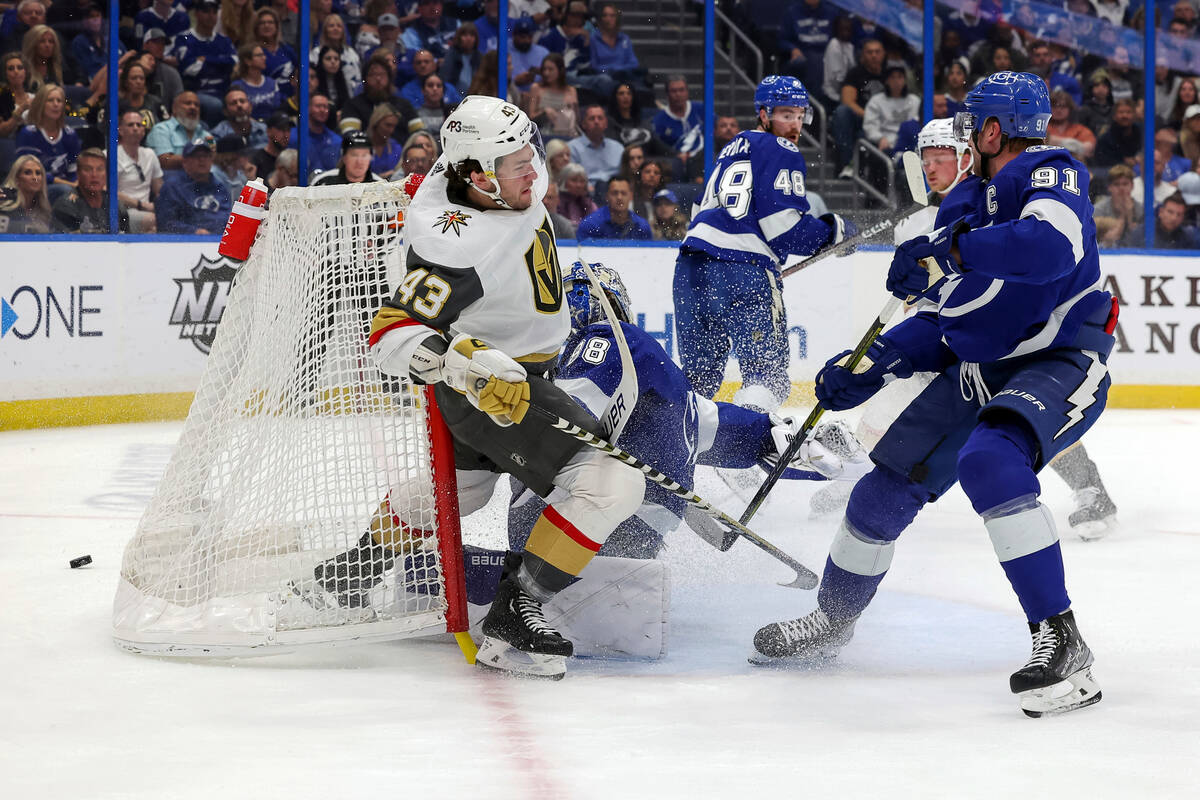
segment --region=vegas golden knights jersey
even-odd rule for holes
[[[372,347],[411,352],[432,328],[450,338],[464,332],[528,365],[554,361],[571,326],[563,294],[562,277],[551,220],[541,201],[548,181],[543,171],[533,185],[534,204],[527,210],[481,210],[451,201],[447,196],[446,163],[440,158],[414,197],[405,215],[403,258],[404,278],[391,299],[385,302],[373,321],[370,340]]]

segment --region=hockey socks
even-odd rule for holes
[[[547,506],[535,523],[527,541],[519,578],[522,587],[543,602],[571,583],[598,552],[602,544],[589,538],[552,506]]]
[[[984,513],[985,524],[1000,563],[1030,622],[1035,623],[1062,612],[1071,605],[1065,587],[1065,575],[1057,533],[1050,511],[1033,497],[1023,497]]]

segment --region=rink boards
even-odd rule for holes
[[[6,246],[5,270],[0,285],[0,429],[183,417],[224,311],[237,265],[217,256],[215,242],[193,241],[157,242],[75,241],[54,242],[12,242]],[[1200,407],[1200,269],[1195,258],[1135,252],[1102,257],[1106,285],[1122,302],[1117,348],[1110,363],[1115,383],[1109,405],[1129,407]],[[824,261],[785,280],[794,403],[810,402],[812,377],[828,356],[852,346],[888,298],[881,289],[891,251],[873,250]],[[630,290],[637,323],[657,337],[671,356],[678,359],[670,291],[676,247],[663,244],[637,247],[584,246],[585,257],[618,269]],[[574,243],[562,242],[561,259],[569,262],[579,255]],[[736,365],[730,365],[724,394],[731,392],[739,381]]]

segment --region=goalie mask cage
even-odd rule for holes
[[[432,630],[467,630],[451,438],[434,405],[432,391],[379,372],[367,348],[368,323],[399,273],[403,210],[409,199],[397,182],[277,190],[248,261],[240,268],[177,447],[125,553],[113,614],[114,640],[125,649],[161,655],[243,655],[275,652],[307,645],[390,639]],[[379,578],[360,607],[322,606],[301,599],[315,587],[315,567],[358,545],[385,499],[395,517],[384,515],[390,546],[358,549],[376,563],[359,565]]]

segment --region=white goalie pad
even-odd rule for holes
[[[595,556],[581,574],[580,580],[560,592],[542,607],[546,621],[574,644],[575,655],[601,658],[658,660],[666,655],[670,599],[669,571],[665,563],[655,560]],[[490,606],[469,604],[472,636],[478,641],[481,637],[480,625]]]

